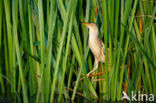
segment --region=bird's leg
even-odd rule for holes
[[[96,59],[95,58],[94,66],[93,70],[88,73],[87,76],[87,77],[97,69],[98,69],[98,62],[100,62]],[[82,80],[85,78],[83,77],[81,78],[79,79]]]
[[[96,59],[95,59],[93,71],[92,69],[87,75],[88,76],[96,70],[98,69],[98,62],[100,62]]]

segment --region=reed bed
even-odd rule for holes
[[[31,102],[62,102],[65,100],[77,100],[78,103],[80,97],[88,101],[93,99],[107,101],[120,101],[123,95],[123,91],[130,95],[133,90],[134,93],[151,94],[156,95],[156,84],[155,80],[156,76],[156,7],[156,0],[0,0],[0,97],[8,98],[14,94],[15,94],[14,100],[17,102],[22,102],[26,103]],[[91,22],[96,23],[99,29],[99,36],[104,42],[106,48],[110,50],[105,49],[106,61],[104,64],[100,63],[98,70],[88,79],[86,75],[89,71],[93,69],[94,63],[94,57],[88,46],[88,29],[80,22]],[[81,76],[85,79],[80,80]],[[33,97],[33,101],[30,99]]]

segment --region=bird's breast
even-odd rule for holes
[[[98,57],[100,55],[101,49],[100,45],[97,40],[99,39],[90,39],[89,42],[89,46],[91,50],[94,55],[94,56]]]

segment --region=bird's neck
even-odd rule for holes
[[[90,29],[89,32],[89,39],[94,39],[95,38],[96,39],[98,37],[99,33],[97,29]]]

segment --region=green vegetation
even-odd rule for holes
[[[0,97],[8,98],[13,94],[17,95],[13,98],[20,102],[28,103],[29,102],[44,102],[63,101],[63,99],[74,99],[82,97],[85,99],[89,100],[97,98],[101,100],[112,101],[120,101],[124,91],[130,95],[132,90],[135,94],[137,92],[156,95],[156,83],[154,79],[156,78],[156,20],[156,0],[43,0],[0,0]],[[92,22],[96,23],[99,29],[100,36],[105,43],[105,48],[109,48],[109,51],[105,49],[106,60],[105,64],[100,63],[99,68],[94,75],[88,79],[86,74],[93,69],[94,63],[94,58],[88,46],[88,28],[81,24],[81,22]],[[85,79],[80,80],[81,76]],[[34,101],[29,100],[33,97]]]

